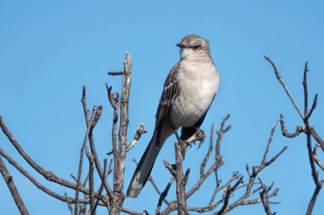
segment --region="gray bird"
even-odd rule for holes
[[[144,186],[152,170],[153,166],[158,154],[167,138],[182,126],[180,140],[186,140],[192,136],[201,125],[214,98],[218,89],[219,83],[219,75],[210,55],[209,42],[203,38],[196,35],[189,35],[184,37],[180,43],[175,45],[181,48],[181,60],[172,68],[165,81],[163,90],[157,110],[155,128],[152,138],[140,160],[135,171],[127,191],[127,196],[132,197],[137,197]]]

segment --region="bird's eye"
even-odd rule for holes
[[[194,45],[193,48],[195,50],[197,50],[201,47],[198,45]]]

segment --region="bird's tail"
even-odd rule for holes
[[[152,138],[140,160],[138,164],[129,186],[127,192],[127,196],[132,197],[137,197],[141,191],[147,181],[148,177],[149,177],[153,167],[155,161],[161,148],[166,140],[174,131],[168,120],[165,120],[159,130],[159,131],[155,130]],[[158,141],[156,140],[158,137]]]
[[[156,146],[155,142],[155,138],[154,136],[148,145],[138,164],[127,191],[127,196],[132,197],[137,197],[141,191],[145,184],[152,170],[153,166],[161,147],[163,143],[158,146]]]

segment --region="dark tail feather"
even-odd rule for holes
[[[173,129],[170,125],[168,120],[165,120],[162,125],[162,126],[157,127],[159,131],[155,131],[153,136],[138,164],[127,191],[127,196],[132,197],[137,197],[146,183],[148,178],[149,177],[153,167],[155,161],[157,157],[159,152],[167,138],[173,133]],[[155,139],[159,139],[158,141]]]
[[[127,196],[132,197],[137,197],[146,183],[148,178],[149,177],[153,167],[155,161],[159,151],[159,147],[156,146],[155,141],[152,140],[155,138],[152,138],[138,164],[127,191]]]

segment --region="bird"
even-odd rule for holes
[[[138,196],[146,183],[149,177],[156,159],[162,147],[167,139],[181,127],[181,132],[180,141],[184,141],[191,137],[201,126],[214,99],[219,87],[219,74],[210,54],[209,42],[205,39],[197,35],[191,34],[184,37],[176,46],[180,47],[180,60],[173,67],[169,73],[164,83],[163,91],[158,106],[156,116],[155,128],[151,139],[136,168],[127,190],[127,196],[134,198]]]

